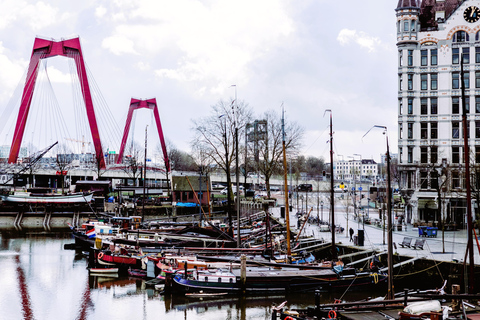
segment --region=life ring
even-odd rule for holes
[[[98,259],[102,259],[104,255],[103,251],[102,253],[101,251],[98,255]]]
[[[330,310],[328,314],[328,318],[331,319],[336,319],[337,317],[337,315],[335,311],[334,310]]]
[[[296,320],[290,316],[288,316],[283,319],[285,320]]]

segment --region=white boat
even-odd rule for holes
[[[89,274],[92,275],[97,275],[105,277],[118,277],[118,268],[90,268],[89,270]]]
[[[93,193],[86,193],[88,194],[80,193],[76,193],[64,195],[58,194],[37,194],[31,193],[25,192],[27,193],[8,195],[1,195],[2,200],[3,202],[18,203],[33,203],[56,204],[69,204],[74,203],[79,204],[84,203],[88,203],[92,201]]]

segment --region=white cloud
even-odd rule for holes
[[[337,41],[342,45],[347,45],[353,42],[364,48],[368,49],[369,52],[375,51],[379,46],[382,46],[382,43],[379,38],[370,36],[367,34],[361,31],[352,30],[348,29],[342,29],[339,33],[337,37]]]
[[[16,88],[18,81],[24,72],[24,70],[26,63],[22,61],[12,61],[8,56],[5,51],[6,51],[4,47],[2,42],[0,42],[0,70],[3,70],[0,73],[0,85],[8,90],[8,94],[11,94],[12,89]],[[3,89],[2,92],[6,92]]]
[[[121,35],[116,35],[118,36],[112,36],[107,38],[103,40],[102,45],[105,49],[106,48],[116,55],[120,55],[125,53],[132,54],[139,54],[135,51],[134,46],[134,42],[130,39]]]
[[[29,26],[32,31],[37,32],[46,27],[57,24],[61,24],[71,18],[71,14],[64,12],[59,15],[59,9],[47,3],[40,1],[33,3],[30,1],[5,0],[0,2],[0,30],[7,28],[13,24],[20,25],[24,23]]]
[[[70,74],[67,74],[62,72],[58,69],[57,68],[52,66],[48,66],[47,69],[48,76],[51,82],[56,83],[71,83],[72,79]]]
[[[151,70],[150,64],[147,62],[146,62],[141,61],[137,63],[136,66],[139,70],[143,71],[147,71]]]
[[[208,2],[196,0],[158,1],[139,1],[133,10],[131,1],[116,1],[117,6],[111,16],[114,20],[119,14],[124,13],[124,22],[116,27],[113,35],[106,39],[103,46],[116,54],[131,53],[131,51],[122,49],[126,44],[110,39],[130,40],[135,48],[142,48],[142,54],[153,55],[167,51],[176,54],[176,64],[157,69],[156,74],[160,77],[165,77],[179,81],[206,81],[210,91],[217,91],[213,88],[220,81],[234,82],[239,84],[249,79],[249,63],[273,49],[294,31],[293,21],[288,15],[288,10],[282,3],[275,0],[266,0],[261,2],[250,0],[239,2],[213,0]]]
[[[58,19],[57,15],[59,10],[55,8],[50,5],[40,1],[35,4],[31,5],[31,4],[27,5],[21,10],[20,14],[20,18],[25,19],[29,24],[33,31],[37,31],[47,26],[58,23]]]
[[[95,16],[98,18],[103,18],[107,12],[107,9],[105,7],[101,6],[100,6],[95,9]]]

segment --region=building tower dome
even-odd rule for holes
[[[403,42],[404,44],[409,43],[416,44],[419,27],[419,18],[421,11],[421,0],[399,0],[398,5],[396,9],[397,23],[397,39],[398,43]]]
[[[397,9],[410,8],[420,8],[421,4],[421,0],[399,0],[398,2]]]

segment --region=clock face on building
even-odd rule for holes
[[[478,7],[474,6],[469,6],[471,7],[466,8],[464,12],[464,19],[468,22],[472,23],[477,22],[480,18],[480,10]]]

